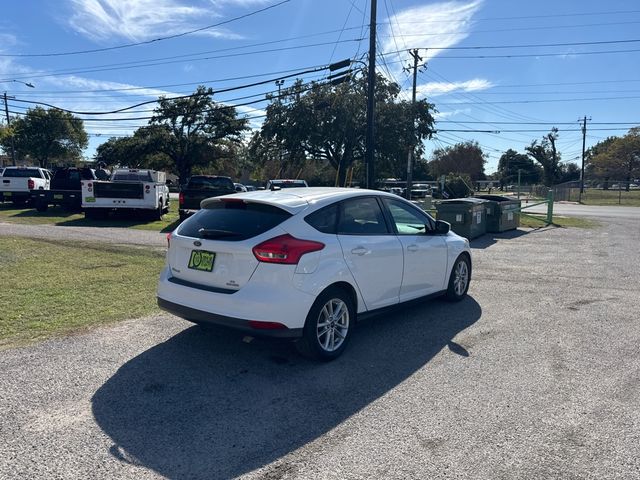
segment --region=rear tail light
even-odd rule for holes
[[[267,263],[290,264],[298,264],[299,260],[305,254],[321,250],[326,246],[322,243],[314,241],[297,239],[288,234],[286,234],[266,241],[256,246],[252,249],[253,253],[257,260]]]
[[[35,189],[35,183],[33,179],[29,178],[28,181],[28,189],[31,190]]]
[[[170,232],[166,235],[167,243],[167,248],[170,248],[170,242],[171,236],[171,232]]]
[[[182,205],[184,204],[184,194],[185,193],[181,192],[179,194],[179,204]]]
[[[145,187],[145,192],[147,195],[150,191],[150,187],[151,186],[147,185]]]

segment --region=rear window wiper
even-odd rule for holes
[[[225,230],[213,229],[199,228],[198,233],[204,238],[220,238],[240,235],[239,233],[231,231]]]

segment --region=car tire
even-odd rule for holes
[[[39,212],[46,212],[48,209],[48,204],[44,202],[37,202],[36,205],[36,210]]]
[[[446,299],[453,302],[461,301],[466,296],[469,286],[471,278],[471,264],[468,256],[463,254],[458,257],[454,263],[451,273],[446,294]]]
[[[341,355],[350,340],[356,319],[356,311],[353,300],[345,290],[340,288],[329,288],[319,295],[310,309],[306,319],[302,338],[296,342],[296,349],[304,356],[315,360],[326,361],[333,360]]]

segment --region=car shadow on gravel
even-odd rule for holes
[[[299,357],[291,343],[259,340],[246,343],[238,333],[215,329],[207,331],[195,325],[127,362],[92,397],[92,410],[97,423],[114,442],[109,452],[121,461],[151,469],[169,478],[231,478],[270,464],[328,432],[408,378],[444,349],[444,354],[456,356],[453,361],[469,361],[469,352],[452,341],[456,335],[480,319],[482,312],[480,305],[469,296],[463,302],[452,304],[439,300],[421,304],[359,322],[352,342],[343,356],[331,363],[315,363]],[[296,469],[295,465],[277,465],[273,468]]]
[[[548,230],[548,227],[544,226],[539,228],[529,229],[518,229],[506,231],[498,233],[487,233],[470,241],[470,247],[474,249],[483,249],[488,248],[502,240],[506,240],[515,239],[523,236],[532,234],[534,233]]]

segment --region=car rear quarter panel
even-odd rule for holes
[[[299,263],[294,276],[293,283],[295,288],[305,293],[316,297],[327,288],[338,283],[348,283],[356,294],[357,312],[367,311],[365,305],[357,285],[344,259],[342,249],[335,234],[327,234],[320,232],[306,223],[303,217],[308,212],[301,212],[279,226],[296,238],[322,242],[326,245],[322,250],[304,255]]]

